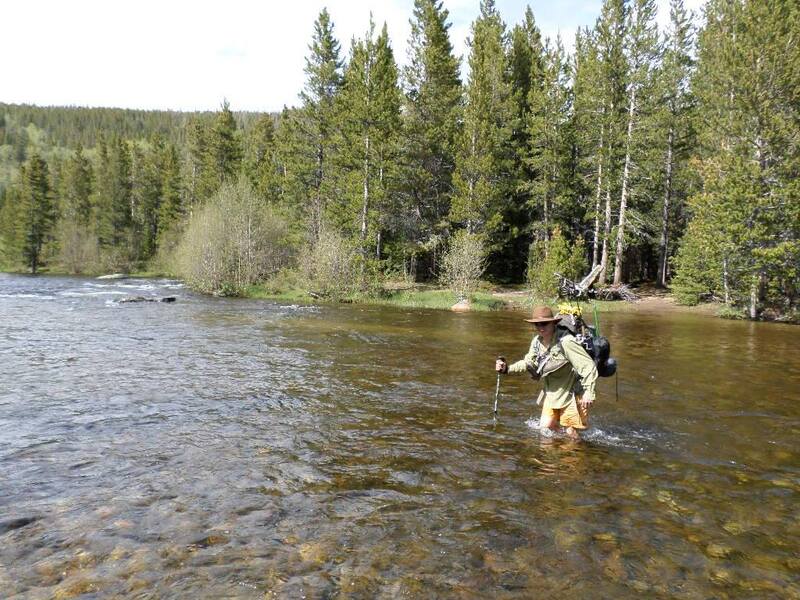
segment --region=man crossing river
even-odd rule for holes
[[[579,342],[568,331],[557,330],[556,326],[562,317],[555,316],[548,306],[538,306],[533,309],[532,318],[524,320],[533,324],[537,332],[532,341],[528,353],[520,360],[509,365],[501,358],[496,361],[495,368],[498,373],[518,373],[529,372],[535,380],[542,380],[542,389],[537,400],[542,406],[540,428],[554,430],[564,426],[569,437],[579,438],[578,431],[588,428],[588,411],[595,398],[595,385],[598,375],[595,363]]]

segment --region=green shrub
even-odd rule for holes
[[[460,230],[451,237],[449,246],[442,259],[440,281],[455,293],[459,301],[467,299],[470,293],[476,290],[481,276],[485,270],[486,260],[486,251],[484,242],[482,237],[476,234],[471,234],[464,230]]]
[[[307,245],[301,252],[298,263],[299,272],[307,287],[316,294],[333,299],[339,299],[359,289],[359,277],[356,276],[360,269],[359,261],[360,257],[355,246],[336,232],[324,228],[315,243]]]
[[[585,274],[587,267],[583,240],[579,238],[570,248],[559,227],[555,227],[548,242],[542,239],[534,240],[529,249],[528,268],[528,281],[531,287],[532,295],[542,301],[554,301],[558,296],[559,274],[574,281],[579,281]]]
[[[257,196],[249,184],[243,180],[235,184],[226,184],[201,208],[192,215],[176,251],[176,272],[192,287],[202,292],[220,295],[241,295],[249,286],[274,274],[287,264],[291,254],[287,224]]]

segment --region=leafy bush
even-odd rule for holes
[[[234,184],[226,184],[201,208],[192,215],[176,251],[176,272],[192,287],[202,292],[220,295],[239,295],[249,286],[273,274],[286,264],[291,253],[286,222],[257,196],[250,185],[242,180]]]
[[[441,262],[441,273],[440,278],[443,283],[455,293],[459,301],[467,299],[470,293],[477,289],[480,278],[486,268],[486,249],[482,237],[476,234],[471,234],[464,230],[460,230],[453,235],[448,248]]]
[[[301,252],[298,265],[301,276],[312,291],[321,296],[336,299],[340,298],[357,289],[359,282],[358,272],[359,268],[359,257],[355,246],[336,232],[324,228],[316,242],[305,247]]]
[[[585,274],[587,267],[584,242],[580,237],[570,248],[559,227],[555,227],[548,243],[543,240],[535,240],[530,246],[528,262],[528,280],[534,297],[543,301],[553,300],[558,297],[558,274],[578,282]]]
[[[57,262],[67,273],[78,274],[97,271],[101,263],[99,243],[96,237],[87,227],[83,227],[71,219],[64,219],[59,224],[56,235],[58,242]]]

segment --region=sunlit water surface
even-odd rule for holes
[[[523,356],[531,336],[519,313],[468,314],[353,306],[309,306],[199,297],[173,281],[25,277],[0,274],[0,598],[623,598],[800,598],[800,346],[792,326],[732,322],[683,314],[603,316],[602,327],[620,364],[619,380],[601,380],[592,429],[581,444],[539,435],[534,383],[524,376],[502,378],[498,420],[492,420],[495,355]],[[119,304],[120,297],[177,295],[176,303]]]

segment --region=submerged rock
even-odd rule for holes
[[[706,548],[706,554],[711,557],[716,558],[724,558],[728,557],[734,553],[734,549],[730,547],[723,544],[711,543]]]
[[[38,517],[19,517],[0,521],[0,535],[1,535],[10,531],[21,528],[33,523],[38,520]]]
[[[176,301],[176,296],[156,297],[132,296],[130,297],[126,297],[119,300],[118,299],[118,303],[129,303],[152,302],[158,302],[171,303]]]
[[[451,310],[455,312],[467,312],[471,310],[471,305],[469,299],[463,299],[451,306]]]

